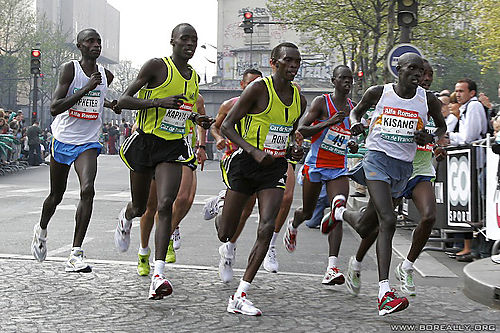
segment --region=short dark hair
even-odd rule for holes
[[[250,68],[245,70],[242,76],[242,78],[245,78],[246,75],[251,74],[257,75],[262,77],[263,76],[262,72],[258,70],[253,68]]]
[[[188,23],[181,23],[179,24],[173,28],[171,35],[172,40],[174,37],[175,39],[175,35],[179,32],[180,28],[184,27],[185,26],[190,27],[194,30],[196,31],[192,25]]]
[[[87,28],[85,29],[80,31],[77,35],[77,43],[81,43],[83,40],[87,32],[96,32],[94,33],[99,34],[95,29],[91,28]]]
[[[345,69],[352,70],[347,65],[341,64],[339,65],[338,65],[333,69],[332,74],[332,78],[335,78],[337,74],[337,72],[341,69]]]
[[[456,82],[459,83],[467,83],[469,91],[475,90],[475,95],[477,95],[477,85],[474,80],[467,78],[465,78],[458,81]]]
[[[271,59],[278,59],[283,48],[290,47],[288,48],[293,48],[298,50],[298,47],[294,44],[290,42],[284,42],[279,44],[275,47],[274,47],[271,53]]]

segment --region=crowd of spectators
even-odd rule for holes
[[[125,139],[131,135],[132,129],[132,125],[123,118],[119,125],[111,123],[103,123],[102,132],[101,131],[100,141],[103,146],[102,152],[100,153],[113,155],[118,154],[121,145]]]

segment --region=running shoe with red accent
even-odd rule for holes
[[[240,296],[232,295],[229,299],[227,310],[230,313],[243,314],[245,315],[258,316],[262,315],[262,311],[255,307],[251,301],[246,298],[246,293],[242,292]]]
[[[409,305],[408,299],[405,297],[397,297],[394,289],[389,292],[386,292],[382,299],[378,301],[379,316],[383,316],[395,312],[401,311],[407,308]]]
[[[344,284],[345,280],[344,276],[337,267],[329,267],[326,272],[324,277],[322,281],[322,284],[327,285],[339,285]]]
[[[290,219],[287,224],[283,240],[284,241],[284,245],[287,251],[291,253],[295,250],[296,246],[297,229],[293,228],[292,224],[293,220],[294,219]]]
[[[323,234],[327,234],[337,226],[337,224],[342,222],[342,220],[337,220],[335,217],[335,211],[340,208],[345,206],[346,202],[345,197],[344,195],[338,195],[333,199],[332,204],[330,218],[328,219],[323,219],[321,223],[320,229]]]
[[[157,274],[152,277],[152,281],[150,286],[149,295],[149,299],[156,300],[158,300],[162,299],[166,296],[170,295],[173,291],[173,289],[171,283],[162,275]]]

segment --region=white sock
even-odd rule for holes
[[[236,248],[236,242],[232,243],[234,242],[227,242],[225,243],[227,247],[227,249],[229,254],[233,254]]]
[[[328,261],[328,268],[333,267],[337,267],[337,259],[339,259],[335,256],[329,256]]]
[[[270,246],[275,246],[275,243],[278,236],[280,234],[276,232],[273,232],[273,234],[272,238],[270,242]]]
[[[352,266],[353,270],[360,271],[361,271],[361,265],[362,263],[355,258],[354,259],[352,262]]]
[[[150,250],[149,247],[144,248],[140,247],[139,246],[138,254],[141,255],[146,255],[148,254]]]
[[[71,252],[73,253],[77,251],[81,250],[81,247],[72,247]]]
[[[407,259],[405,259],[402,264],[402,266],[401,266],[403,270],[413,270],[413,264],[415,264]]]
[[[42,229],[40,226],[40,237],[45,238],[47,237],[47,229]]]
[[[334,217],[337,220],[344,221],[343,216],[344,211],[345,213],[346,207],[341,206],[343,207],[340,207],[335,210]]]
[[[163,260],[155,260],[154,263],[154,272],[153,276],[158,275],[164,275],[165,265],[165,261]]]
[[[383,281],[379,281],[379,293],[378,297],[380,301],[386,293],[391,291],[389,284],[389,280],[381,280]]]
[[[244,293],[246,294],[250,286],[250,283],[245,281],[241,279],[237,290],[235,294],[236,297],[241,296],[241,293],[245,292]]]

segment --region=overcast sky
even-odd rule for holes
[[[197,31],[199,40],[196,52],[190,63],[200,75],[203,83],[204,74],[206,69],[208,81],[215,73],[215,65],[206,60],[205,57],[212,61],[216,61],[216,50],[209,46],[205,49],[199,47],[203,44],[217,45],[217,0],[107,0],[109,4],[120,11],[120,60],[131,60],[135,67],[140,68],[144,62],[151,58],[171,55],[171,47],[169,43],[172,29],[178,24],[185,22],[192,24]]]

